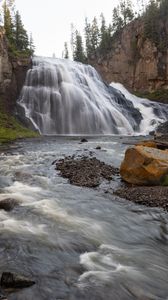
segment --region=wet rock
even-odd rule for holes
[[[156,186],[128,186],[124,187],[121,187],[113,193],[120,197],[128,200],[133,202],[137,204],[145,205],[151,207],[161,207],[167,211],[168,211],[168,187]]]
[[[89,158],[85,156],[81,157],[83,158],[74,159],[73,157],[69,158],[70,157],[57,161],[56,164],[56,169],[60,171],[62,176],[69,179],[70,183],[75,185],[89,187],[94,187],[98,186],[101,182],[102,177],[103,178],[107,180],[112,180],[112,176],[116,174],[118,174],[118,169],[111,166],[105,164],[105,163],[98,160],[94,157],[93,158]]]
[[[158,138],[167,137],[167,141],[168,139],[168,121],[165,122],[159,125],[155,131],[155,138]]]
[[[8,300],[7,297],[4,292],[0,289],[0,300]]]
[[[82,138],[80,142],[83,143],[87,142],[89,141],[85,138]]]
[[[1,286],[4,288],[24,288],[29,287],[35,284],[36,283],[32,280],[28,278],[14,273],[8,272],[4,272],[2,273],[1,282]]]
[[[144,140],[146,141],[141,141],[136,144],[138,146],[142,146],[154,148],[157,148],[157,144],[156,141],[152,140]]]
[[[121,165],[120,170],[120,174],[123,180],[127,181],[126,182],[138,185],[168,185],[168,153],[165,149],[165,151],[149,147],[140,146],[136,146],[128,149],[126,151],[124,160]]]
[[[13,210],[15,206],[18,206],[19,202],[15,199],[9,198],[7,198],[0,201],[0,209],[4,209],[5,211],[9,211]]]
[[[96,149],[96,150],[100,150],[101,148],[101,146],[97,146]]]

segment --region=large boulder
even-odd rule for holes
[[[142,146],[135,146],[135,147],[127,149],[125,155],[124,161],[122,163],[120,168],[120,172],[122,179],[129,183],[140,185],[168,185],[168,150],[161,150],[154,148]]]

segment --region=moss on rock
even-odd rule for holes
[[[0,112],[0,143],[2,143],[12,141],[16,139],[21,138],[37,137],[39,134],[22,126],[14,117],[2,112]]]

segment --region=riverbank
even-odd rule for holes
[[[59,172],[59,175],[65,178],[67,178],[69,183],[73,185],[77,185],[83,187],[95,188],[100,185],[104,181],[113,182],[117,180],[117,189],[110,190],[111,188],[105,190],[105,193],[119,196],[119,197],[130,201],[140,205],[144,205],[148,207],[158,207],[162,208],[168,212],[168,186],[139,186],[128,184],[123,181],[119,173],[119,169],[114,167],[110,164],[106,164],[100,160],[93,156],[93,148],[87,147],[87,155],[82,155],[76,156],[74,153],[72,156],[68,156],[63,159],[53,162]],[[156,147],[154,140],[150,140],[149,142],[145,141],[140,143],[142,144],[151,146],[152,142]],[[124,139],[123,141],[124,145],[125,143]],[[99,147],[95,148],[99,150]]]
[[[168,187],[164,186],[133,186],[129,185],[131,186],[125,186],[118,189],[114,192],[114,194],[120,197],[140,205],[144,205],[148,207],[160,207],[167,211],[168,211]]]
[[[24,127],[12,116],[11,116],[6,113],[0,112],[0,144],[13,141],[19,138],[23,138],[38,137],[39,134],[38,133],[28,129]]]

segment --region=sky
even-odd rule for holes
[[[81,34],[84,26],[84,20],[87,15],[89,20],[92,20],[94,16],[99,17],[102,11],[108,22],[111,22],[113,8],[118,4],[118,0],[58,0],[15,0],[16,8],[20,12],[24,26],[28,33],[32,32],[33,37],[36,48],[35,54],[42,56],[53,56],[54,53],[56,57],[61,57],[64,46],[64,42],[70,42],[71,23],[75,24],[75,27],[81,31]]]

